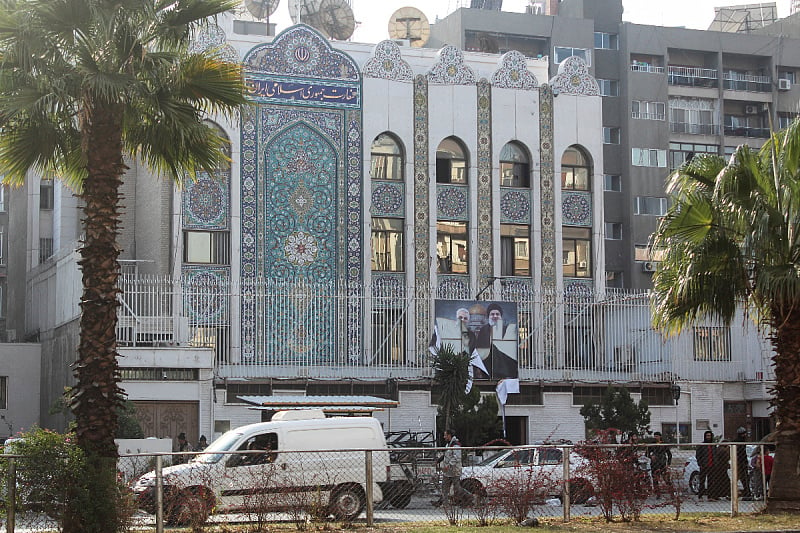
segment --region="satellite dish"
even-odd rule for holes
[[[259,19],[267,18],[275,12],[279,4],[280,0],[244,0],[244,4],[246,8],[254,18]]]
[[[413,7],[402,7],[393,13],[389,20],[388,29],[390,38],[395,39],[408,40],[412,47],[423,47],[427,42],[430,35],[430,28],[428,20],[424,13],[418,9]]]
[[[315,28],[329,38],[339,40],[346,40],[350,38],[355,30],[355,20],[349,0],[289,0],[289,13],[294,23],[306,23]]]

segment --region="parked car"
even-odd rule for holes
[[[389,457],[383,432],[378,420],[368,417],[325,418],[323,411],[282,411],[273,417],[272,421],[248,425],[226,432],[186,464],[174,465],[163,469],[164,517],[169,524],[184,524],[204,521],[210,512],[278,510],[304,508],[316,513],[331,514],[341,519],[352,520],[364,510],[366,499],[366,467],[364,449],[377,450],[372,454],[373,482],[373,501],[381,502],[384,493],[392,491],[389,478]],[[155,513],[155,471],[141,476],[132,488],[141,509]]]
[[[492,454],[476,465],[464,467],[462,471],[462,486],[472,494],[490,497],[507,488],[509,483],[528,486],[540,495],[543,500],[549,497],[561,498],[563,478],[563,449],[554,447],[533,446],[510,449]],[[593,484],[587,478],[577,476],[570,478],[570,499],[572,503],[582,504],[587,502],[594,494]],[[569,456],[571,472],[574,472],[587,461],[578,454],[572,451]]]

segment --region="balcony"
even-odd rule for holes
[[[655,73],[660,74],[665,72],[665,68],[662,66],[656,66],[651,64],[640,62],[633,62],[630,66],[630,70],[634,72],[638,72]]]
[[[724,89],[737,91],[758,92],[772,92],[772,81],[770,76],[763,76],[744,74],[733,72],[725,72],[723,79]]]
[[[699,135],[715,135],[719,134],[720,129],[719,125],[711,124],[702,124],[678,122],[670,122],[670,129],[671,133],[681,133]]]
[[[724,126],[724,134],[727,136],[732,136],[752,138],[768,138],[770,134],[768,128],[758,127],[752,127],[730,126]]]
[[[688,67],[668,66],[668,83],[672,85],[696,87],[706,87],[711,88],[718,87],[718,71],[715,69],[710,69],[695,67]]]

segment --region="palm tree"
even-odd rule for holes
[[[81,301],[80,338],[71,405],[76,421],[76,441],[88,457],[87,479],[94,485],[91,513],[97,514],[91,523],[67,523],[76,531],[114,531],[117,516],[113,496],[117,410],[123,398],[119,383],[115,332],[119,273],[117,236],[120,225],[120,188],[127,168],[124,157],[135,158],[157,174],[179,183],[201,171],[213,172],[224,156],[224,141],[203,120],[213,113],[232,115],[244,101],[241,67],[207,53],[187,53],[190,38],[213,17],[236,6],[235,0],[0,0],[0,164],[6,184],[21,185],[30,169],[43,176],[60,178],[84,201],[83,242],[80,248],[83,289]]]
[[[433,358],[434,378],[435,387],[439,395],[439,411],[444,417],[444,429],[450,428],[453,415],[464,402],[466,395],[466,387],[469,376],[468,372],[469,368],[470,356],[465,352],[457,353],[451,344],[444,344],[437,351]]]
[[[770,491],[769,510],[800,510],[800,479],[795,472],[800,455],[800,122],[796,121],[787,128],[773,135],[759,151],[741,145],[728,163],[720,156],[698,155],[670,176],[668,187],[673,202],[654,239],[654,247],[664,253],[660,269],[654,276],[654,324],[670,334],[707,317],[716,317],[729,324],[741,304],[757,319],[761,329],[767,333],[774,350],[775,385],[773,402],[777,421],[777,450]]]

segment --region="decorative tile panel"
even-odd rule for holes
[[[372,295],[376,297],[393,298],[396,305],[405,305],[405,303],[396,299],[405,297],[405,289],[406,277],[405,273],[372,272]]]
[[[331,47],[327,39],[310,26],[298,24],[281,33],[270,43],[256,46],[245,55],[244,64],[250,73],[272,74],[284,77],[288,76],[321,80],[343,80],[360,81],[359,69],[355,61],[346,54]]]
[[[565,278],[564,283],[564,293],[565,299],[572,298],[592,298],[594,295],[594,283],[592,279],[587,279]]]
[[[396,217],[401,217],[405,216],[405,187],[403,183],[393,182],[385,182],[373,181],[373,185],[371,199],[371,215],[377,217],[383,216]]]
[[[562,219],[564,225],[581,226],[592,226],[592,194],[588,192],[578,191],[562,191]]]
[[[469,189],[467,186],[451,185],[437,185],[436,189],[437,201],[437,219],[462,220],[467,220],[469,213],[468,205],[469,195]]]
[[[502,188],[500,192],[500,206],[501,222],[506,223],[511,223],[530,224],[531,210],[530,190],[512,189]]]
[[[527,278],[503,278],[501,289],[502,298],[507,301],[516,301],[520,306],[524,302],[528,302],[532,301],[534,297],[533,284],[531,279]]]
[[[417,299],[415,318],[417,322],[416,333],[416,354],[426,354],[429,339],[427,327],[420,327],[429,323],[430,303],[424,299],[428,297],[426,289],[430,286],[430,276],[429,195],[429,160],[428,149],[429,141],[428,78],[423,75],[417,75],[414,81],[414,245],[414,280]],[[421,365],[424,361],[418,361]]]
[[[230,197],[229,189],[230,171],[219,172],[218,177],[212,177],[206,172],[198,173],[196,180],[186,182],[182,195],[182,222],[183,228],[188,229],[223,230],[228,228]]]
[[[549,85],[545,84],[540,87],[540,194],[541,250],[542,254],[541,275],[543,289],[555,288],[556,280],[556,256],[555,207],[554,174],[554,161],[553,102],[553,92]]]
[[[463,53],[458,47],[451,45],[447,45],[437,52],[437,61],[427,73],[428,80],[430,84],[453,85],[475,85],[477,80],[475,73],[469,66],[464,63],[464,58]]]
[[[363,76],[366,78],[375,78],[386,79],[396,81],[412,81],[413,75],[412,69],[406,61],[402,59],[400,47],[393,40],[384,40],[377,44],[373,52],[373,56],[365,63],[363,70]]]
[[[225,32],[217,24],[210,24],[198,31],[188,48],[188,53],[199,53],[210,49],[220,47],[228,41]]]
[[[316,362],[340,360],[340,354],[347,353],[349,362],[359,362],[362,344],[360,326],[363,322],[360,296],[363,284],[362,243],[362,133],[359,74],[351,58],[331,48],[327,41],[306,26],[295,26],[277,37],[272,43],[257,46],[246,55],[246,79],[264,89],[283,88],[295,97],[251,95],[256,104],[243,110],[241,129],[241,196],[242,358],[245,363],[272,362],[304,364],[313,348]],[[328,309],[304,306],[302,292],[348,291],[346,326],[331,303]],[[256,316],[256,294],[264,289],[293,292],[285,305],[260,307]],[[339,91],[343,86],[354,93]],[[353,93],[357,98],[344,98]]]
[[[587,96],[600,96],[599,86],[595,78],[590,74],[587,66],[584,60],[576,56],[570,56],[559,65],[558,73],[550,81],[551,88],[558,93]]]
[[[499,88],[517,89],[524,90],[532,90],[538,88],[538,81],[533,73],[528,70],[527,59],[522,53],[512,50],[502,55],[498,62],[498,68],[492,75],[491,82],[492,86]]]
[[[191,325],[215,325],[228,323],[230,316],[228,292],[230,288],[230,267],[197,267],[183,266],[181,270],[184,281],[184,316],[187,316]]]
[[[448,299],[465,300],[470,299],[469,290],[469,280],[468,276],[462,275],[438,275],[437,297],[441,299]]]
[[[478,285],[482,285],[484,281],[494,275],[492,258],[494,249],[492,225],[493,190],[492,185],[492,162],[491,158],[492,150],[492,125],[491,86],[485,78],[479,81],[477,87],[477,186],[478,244]]]

